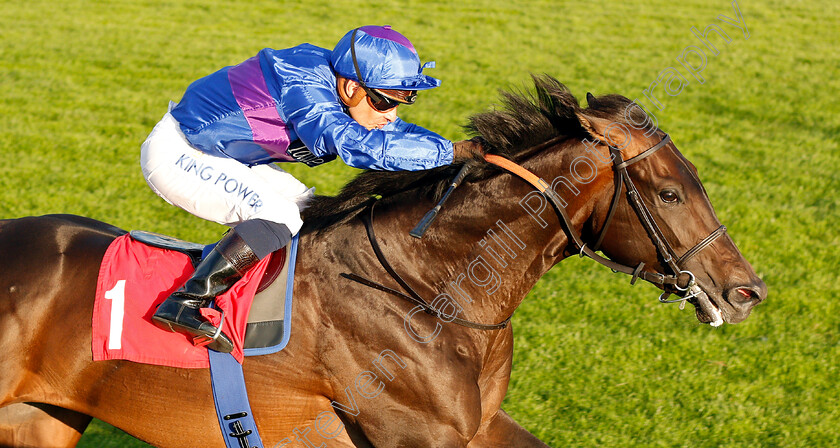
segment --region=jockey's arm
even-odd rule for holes
[[[380,129],[368,130],[349,116],[335,100],[335,94],[325,87],[310,85],[291,86],[284,94],[282,108],[299,138],[317,156],[336,154],[347,164],[357,168],[387,170],[421,170],[451,164],[453,156],[453,143],[437,134],[399,119]]]

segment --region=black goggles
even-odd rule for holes
[[[356,55],[355,46],[355,39],[358,29],[355,29],[351,37],[351,53],[357,78],[360,85],[367,95],[368,102],[376,111],[385,112],[391,110],[402,104],[412,104],[416,101],[417,95],[417,91],[390,89],[374,89],[367,86],[362,78]]]

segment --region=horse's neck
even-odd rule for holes
[[[462,318],[485,323],[496,323],[511,315],[542,275],[566,256],[568,241],[550,204],[545,203],[545,209],[536,214],[520,204],[524,201],[540,201],[532,188],[522,180],[507,173],[486,180],[461,186],[445,206],[425,238],[421,241],[408,237],[407,232],[414,224],[406,216],[422,217],[422,210],[396,212],[393,208],[376,219],[376,229],[392,229],[387,237],[393,248],[395,268],[430,301],[442,296],[450,297],[463,307]],[[576,185],[577,194],[561,194],[568,204],[567,210],[577,231],[582,231],[609,180]],[[574,150],[566,154],[537,155],[525,165],[549,183],[563,173],[558,166],[567,168],[574,155]]]

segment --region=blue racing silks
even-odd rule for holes
[[[452,160],[452,142],[435,133],[398,118],[380,129],[367,130],[347,114],[337,92],[336,77],[330,62],[332,51],[308,44],[281,50],[263,49],[255,56],[237,65],[224,68],[192,83],[177,106],[171,111],[189,142],[196,148],[206,153],[233,158],[248,165],[276,162],[301,162],[314,166],[340,157],[345,163],[356,168],[390,170],[421,170],[449,164]]]

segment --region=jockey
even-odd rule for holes
[[[301,162],[313,167],[339,157],[347,164],[356,168],[386,170],[423,170],[452,163],[453,157],[468,158],[484,152],[479,141],[471,140],[454,143],[419,126],[402,121],[397,116],[398,105],[415,103],[418,91],[438,87],[441,81],[421,73],[435,63],[422,64],[414,47],[406,37],[387,26],[365,26],[348,32],[332,51],[306,44],[283,50],[263,49],[255,56],[235,66],[226,67],[189,85],[181,101],[167,112],[142,145],[141,164],[146,183],[164,200],[201,218],[232,227],[196,269],[192,277],[158,307],[152,319],[159,327],[192,335],[196,341],[209,341],[208,348],[227,353],[234,347],[230,338],[203,317],[198,310],[227,290],[261,259],[286,245],[302,226],[300,212],[313,192],[272,162]]]

